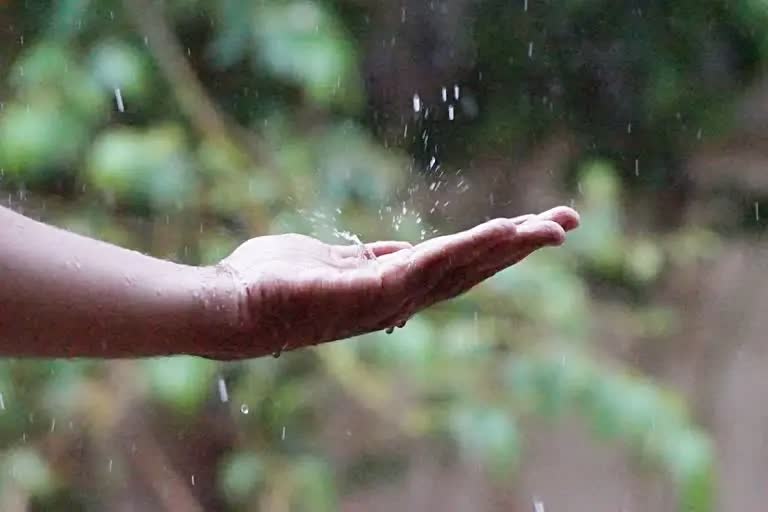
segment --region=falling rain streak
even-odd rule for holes
[[[413,99],[413,111],[417,113],[421,111],[421,100],[418,94],[414,94]]]
[[[218,380],[218,389],[221,402],[225,403],[229,401],[228,391],[226,383],[221,376]]]
[[[123,112],[125,111],[123,100],[120,88],[115,88],[114,92],[116,104],[118,111],[122,113]]]

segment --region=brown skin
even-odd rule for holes
[[[562,244],[567,231],[578,227],[578,214],[570,208],[560,207],[541,214],[489,221],[467,231],[433,239],[414,246],[404,242],[374,242],[365,247],[330,245],[302,235],[263,236],[248,240],[215,267],[192,267],[169,262],[63,231],[0,208],[0,355],[42,357],[137,357],[178,354],[191,354],[220,359],[257,357],[401,325],[418,311],[462,293],[542,247]]]

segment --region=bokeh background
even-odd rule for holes
[[[350,232],[365,240],[400,238],[415,242],[499,216],[512,216],[569,203],[582,212],[583,225],[561,250],[546,249],[463,297],[413,318],[405,329],[263,359],[228,364],[187,357],[132,361],[1,361],[0,366],[0,510],[317,511],[677,511],[760,510],[766,505],[768,464],[768,314],[768,249],[762,233],[768,212],[768,3],[764,0],[397,0],[382,2],[355,0],[125,0],[1,1],[0,8],[0,202],[29,216],[164,258],[192,264],[213,264],[249,236],[297,231],[335,242]]]

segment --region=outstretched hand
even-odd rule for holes
[[[414,246],[405,242],[376,242],[363,245],[329,245],[310,237],[299,235],[283,235],[259,237],[246,241],[219,265],[234,276],[241,326],[231,346],[221,347],[222,357],[250,357],[267,349],[275,353],[402,325],[415,313],[436,303],[460,295],[500,271],[520,261],[539,248],[559,245],[564,242],[566,232],[579,226],[579,215],[569,207],[559,207],[540,214],[491,220],[466,231],[429,240]]]

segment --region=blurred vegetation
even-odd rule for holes
[[[662,275],[695,263],[718,245],[715,233],[672,224],[659,234],[629,225],[627,205],[669,188],[684,202],[687,181],[680,164],[691,145],[729,129],[732,103],[768,63],[768,4],[758,0],[615,2],[588,0],[514,2],[486,0],[465,8],[459,27],[444,20],[463,2],[404,3],[395,9],[362,2],[305,0],[139,1],[0,2],[0,184],[9,206],[76,231],[186,263],[214,263],[248,236],[294,231],[332,239],[334,229],[354,231],[365,240],[396,237],[415,241],[459,227],[441,213],[446,198],[433,190],[438,181],[455,188],[462,176],[482,180],[482,155],[527,156],[554,133],[568,132],[577,150],[556,176],[561,195],[573,198],[583,215],[583,227],[562,251],[543,253],[454,302],[413,318],[405,329],[269,359],[226,364],[186,357],[130,363],[6,361],[0,364],[0,480],[6,496],[21,496],[45,510],[103,509],[120,494],[118,483],[133,471],[146,472],[150,492],[188,495],[204,508],[333,511],[355,488],[398,477],[398,461],[376,451],[341,465],[329,456],[322,433],[341,396],[372,414],[402,440],[427,439],[455,459],[480,461],[493,478],[509,482],[525,455],[525,419],[582,416],[599,440],[619,440],[637,459],[638,465],[663,471],[679,492],[680,511],[714,509],[715,468],[711,444],[678,396],[593,345],[593,319],[611,293],[630,298],[619,304],[622,321],[632,336],[657,340],[675,329],[675,311],[647,300]],[[374,49],[389,45],[410,56],[422,73],[394,69],[390,76],[372,73]],[[149,463],[162,465],[159,474],[130,460],[192,435],[186,450],[207,455],[154,454]],[[456,119],[451,120],[429,73],[443,79]],[[383,93],[403,81],[415,87],[389,102]],[[677,205],[660,200],[647,209],[652,218]],[[420,94],[421,109],[414,113],[413,94]],[[226,384],[227,400],[222,402],[219,380]],[[454,55],[448,66],[437,57]]]

